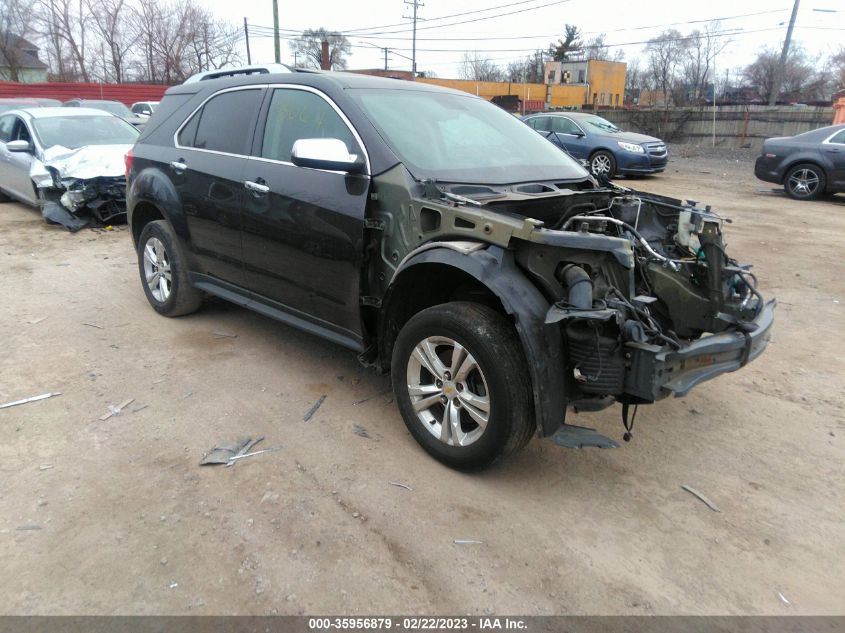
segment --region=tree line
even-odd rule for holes
[[[39,57],[50,68],[50,79],[54,81],[179,83],[193,74],[240,61],[240,42],[242,34],[237,26],[217,18],[199,0],[0,0],[0,53],[6,60],[8,80],[17,81],[22,61],[16,53],[20,45],[15,36],[26,39],[39,47]]]

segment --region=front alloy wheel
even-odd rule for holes
[[[447,337],[428,337],[416,345],[407,365],[407,386],[413,408],[419,421],[428,432],[449,446],[467,446],[479,440],[487,427],[490,414],[490,402],[487,383],[474,357],[459,342]]]
[[[613,177],[616,168],[614,158],[610,153],[601,151],[593,155],[590,160],[590,168],[593,175],[597,177],[604,177],[609,179]]]
[[[461,470],[475,470],[488,466],[501,457],[521,449],[530,439],[536,429],[529,377],[525,356],[513,324],[492,308],[476,303],[455,301],[423,309],[404,324],[393,347],[391,377],[396,400],[406,426],[418,443],[431,455],[448,466]]]

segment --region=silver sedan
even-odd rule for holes
[[[119,117],[100,110],[85,108],[48,107],[8,111],[0,116],[0,197],[13,198],[36,207],[38,203],[38,191],[30,174],[35,161],[45,161],[45,152],[65,148],[70,151],[83,147],[102,146],[103,153],[116,146],[133,145],[139,134],[134,127]]]

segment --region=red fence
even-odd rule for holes
[[[110,84],[88,83],[28,83],[0,82],[0,98],[48,98],[57,99],[64,102],[74,98],[116,100],[128,105],[141,101],[159,101],[168,87],[164,85],[144,84]]]

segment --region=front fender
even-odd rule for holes
[[[410,255],[395,271],[394,280],[403,272],[415,266],[434,263],[453,267],[470,275],[485,286],[499,299],[507,313],[512,317],[525,354],[531,380],[537,425],[540,436],[552,435],[563,423],[567,404],[564,373],[565,362],[562,338],[558,326],[544,324],[550,304],[517,266],[512,252],[492,245],[484,249],[453,249],[446,246],[426,249]]]

